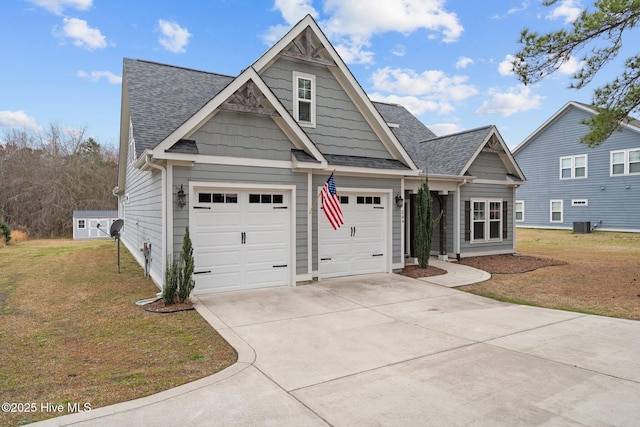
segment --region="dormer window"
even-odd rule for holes
[[[294,93],[294,104],[293,106],[295,119],[303,126],[315,127],[315,76],[296,72],[293,73]]]

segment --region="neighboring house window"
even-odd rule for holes
[[[79,221],[78,219],[78,229],[85,229],[86,227],[85,221],[84,219],[80,219]]]
[[[294,104],[293,106],[295,119],[303,126],[315,126],[315,76],[294,72],[293,76],[294,90]]]
[[[525,202],[523,201],[516,201],[515,204],[515,220],[518,222],[524,222],[525,218]]]
[[[573,199],[572,202],[572,206],[588,206],[588,199]]]
[[[640,148],[634,149],[615,151],[611,151],[611,175],[621,175],[640,174]]]
[[[550,222],[559,223],[563,222],[563,200],[550,200]]]
[[[564,179],[587,178],[587,155],[579,155],[577,156],[569,156],[560,158],[560,179]]]
[[[502,239],[502,222],[503,220],[502,201],[494,200],[471,200],[472,210],[472,214],[471,241],[483,241],[495,239]]]

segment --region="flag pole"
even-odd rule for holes
[[[308,213],[308,214],[312,214],[311,213],[313,209],[316,205],[320,197],[321,197],[322,191],[320,191],[314,201],[311,207],[309,208]],[[333,172],[331,173],[330,177],[335,173],[336,169],[334,168]]]

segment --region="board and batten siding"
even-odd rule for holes
[[[316,126],[303,128],[322,153],[329,154],[386,158],[390,157],[388,151],[368,124],[355,105],[328,69],[322,66],[315,66],[284,59],[279,59],[260,75],[266,83],[283,104],[287,110],[293,114],[293,71],[315,76]]]
[[[190,182],[211,182],[213,187],[217,183],[231,183],[254,184],[259,187],[265,185],[284,185],[295,186],[296,214],[296,224],[295,235],[296,247],[291,249],[296,252],[296,275],[308,274],[307,223],[309,219],[307,201],[307,181],[308,177],[307,173],[299,173],[286,169],[241,166],[196,164],[192,167],[178,166],[173,166],[173,193],[182,184],[186,193]],[[180,253],[185,230],[189,223],[189,206],[194,200],[195,195],[188,194],[188,205],[180,209],[176,203],[172,203],[174,220],[173,235],[173,250],[174,256]]]
[[[291,149],[295,148],[271,117],[220,111],[189,137],[197,142],[199,153],[205,155],[250,158],[291,161]]]
[[[151,253],[150,272],[151,276],[157,284],[161,284],[164,276],[162,261],[163,244],[162,239],[162,173],[158,171],[141,171],[134,168],[132,164],[127,164],[127,174],[124,194],[120,196],[121,208],[121,215],[124,220],[124,226],[121,232],[121,240],[140,264],[144,267],[144,257],[141,249],[145,243],[151,243],[152,247]]]
[[[363,190],[374,189],[387,191],[391,190],[392,197],[387,203],[387,209],[392,209],[392,243],[391,241],[392,253],[391,260],[392,264],[397,264],[402,262],[401,234],[403,226],[401,212],[400,208],[397,208],[393,199],[393,195],[400,194],[401,184],[401,180],[397,179],[362,177],[345,176],[334,175],[337,193],[340,195],[341,188],[362,188]],[[313,270],[318,272],[318,221],[328,221],[323,215],[318,219],[318,209],[314,208],[312,211],[313,227],[312,231],[313,241],[312,250]],[[324,175],[313,175],[312,184],[314,199],[318,193],[318,188],[321,188],[329,177],[330,173]]]
[[[524,221],[517,222],[516,226],[550,228],[573,229],[573,222],[589,221],[599,229],[640,232],[640,175],[611,176],[611,151],[640,148],[640,134],[628,129],[613,133],[611,137],[598,147],[590,148],[580,142],[580,138],[588,131],[588,126],[581,122],[593,116],[577,108],[570,108],[514,155],[527,179],[527,183],[517,189],[516,199],[525,202]],[[560,179],[560,157],[587,155],[587,178]],[[562,222],[551,222],[550,200],[561,200],[563,204],[563,215]],[[587,205],[572,206],[572,200],[587,200]]]

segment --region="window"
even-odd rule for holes
[[[381,198],[377,196],[357,196],[356,201],[357,204],[372,204],[377,205],[381,204]]]
[[[238,204],[237,194],[212,193],[198,193],[198,203],[214,203],[219,204],[217,203]]]
[[[79,219],[78,222],[78,229],[84,229],[86,228],[86,224],[84,219]]]
[[[572,206],[588,206],[588,199],[573,199],[572,202]]]
[[[524,214],[525,210],[525,202],[523,201],[516,201],[515,206],[515,220],[518,222],[524,222],[525,218]]]
[[[294,90],[294,103],[293,107],[294,111],[294,117],[301,125],[315,127],[315,76],[294,72],[293,74]]]
[[[559,223],[563,222],[563,200],[550,200],[550,222]]]
[[[615,151],[611,151],[611,175],[621,175],[640,174],[640,148],[634,149]]]
[[[577,156],[569,156],[560,158],[560,179],[564,179],[587,178],[587,155],[579,155]]]
[[[489,240],[496,239],[502,239],[502,201],[492,200],[472,200],[472,214],[471,241]]]
[[[130,120],[129,132],[128,147],[128,160],[130,164],[131,164],[135,163],[136,159],[135,145],[135,141],[133,135],[133,130],[132,121]]]
[[[282,194],[249,194],[249,203],[254,204],[283,204],[284,199]]]

